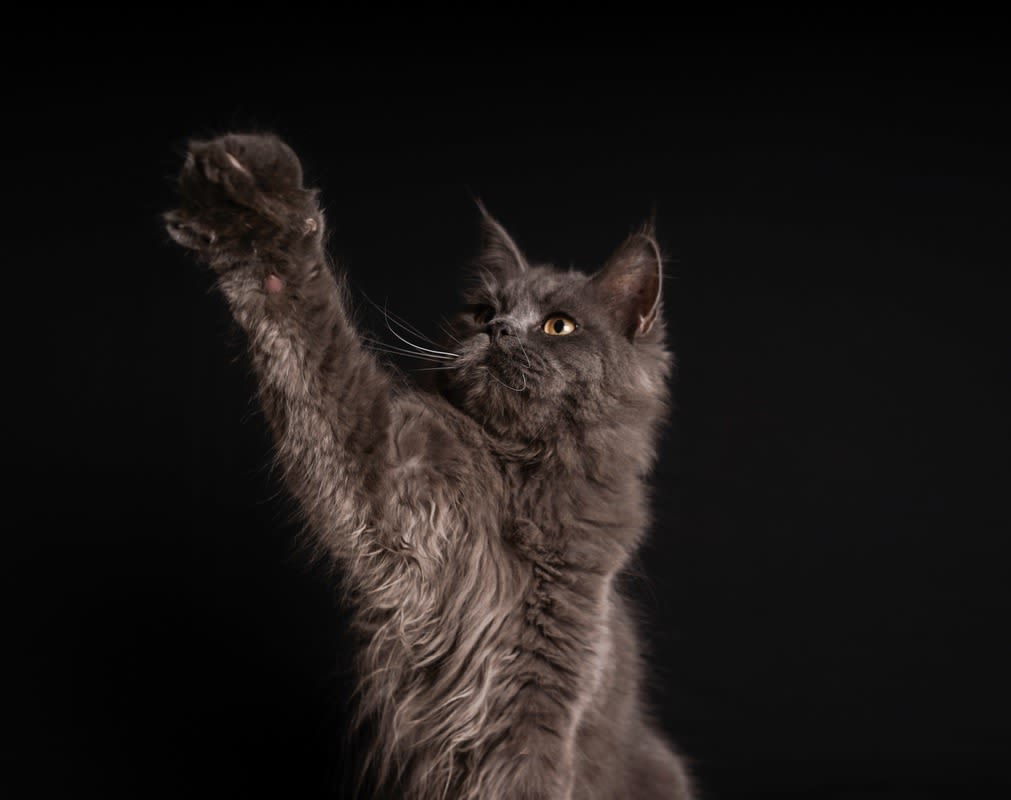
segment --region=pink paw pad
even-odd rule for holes
[[[284,288],[284,283],[281,278],[274,274],[269,274],[264,281],[264,287],[267,293],[271,295],[276,295],[282,292]]]

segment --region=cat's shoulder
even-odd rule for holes
[[[419,459],[426,463],[437,464],[443,469],[466,465],[470,470],[478,463],[488,460],[488,449],[483,430],[469,417],[458,410],[440,395],[423,392],[408,392],[395,398],[391,435],[398,460]]]

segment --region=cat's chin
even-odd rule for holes
[[[442,388],[444,396],[455,406],[487,429],[499,435],[508,435],[515,432],[517,424],[529,409],[531,387],[525,374],[515,368],[482,361],[456,373],[450,373]]]
[[[521,394],[527,394],[530,388],[527,372],[521,367],[510,360],[493,358],[486,361],[482,366],[487,375],[487,379],[494,383],[487,388],[493,389],[495,384],[511,391]]]
[[[500,351],[493,347],[462,354],[454,369],[445,373],[446,383],[453,393],[462,393],[472,398],[490,398],[502,391],[523,396],[528,395],[532,385],[530,370],[528,361],[521,353]]]
[[[510,403],[521,402],[529,396],[530,388],[529,380],[523,371],[497,364],[481,363],[471,367],[461,374],[455,375],[445,388],[448,394],[457,400],[456,404],[470,409],[476,417],[505,402]]]

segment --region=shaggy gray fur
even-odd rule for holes
[[[271,135],[231,135],[192,144],[180,177],[181,207],[165,216],[170,236],[208,263],[248,340],[262,403],[286,479],[317,545],[340,563],[348,579],[360,634],[360,713],[376,734],[364,769],[400,798],[688,799],[688,780],[680,762],[642,708],[637,634],[614,580],[637,547],[650,521],[645,480],[656,456],[657,429],[665,416],[672,359],[663,342],[660,254],[650,228],[635,234],[592,276],[529,263],[499,224],[485,214],[483,254],[467,310],[456,319],[446,348],[424,344],[414,351],[438,361],[437,392],[399,387],[350,324],[338,280],[328,265],[316,192],[303,188],[300,162],[285,144]]]

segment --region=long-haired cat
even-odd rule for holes
[[[672,358],[663,341],[661,256],[651,228],[629,237],[602,269],[591,275],[530,263],[500,225],[484,213],[484,242],[475,282],[444,346],[423,346],[439,364],[435,390],[407,388],[392,376],[351,325],[341,287],[324,252],[324,224],[315,191],[304,187],[300,163],[290,148],[273,135],[230,135],[191,143],[180,177],[181,207],[165,215],[169,235],[209,265],[248,341],[261,401],[288,486],[318,547],[342,565],[361,638],[359,714],[374,734],[364,769],[394,796],[406,798],[545,800],[689,798],[690,790],[683,764],[647,717],[640,691],[641,664],[634,626],[615,580],[644,536],[649,519],[646,478],[655,458],[658,429],[666,413]]]

